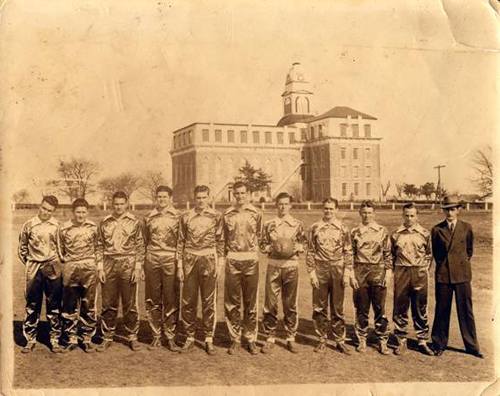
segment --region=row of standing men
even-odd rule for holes
[[[356,351],[366,352],[370,309],[372,305],[379,353],[387,355],[389,328],[385,312],[386,288],[394,278],[394,333],[398,341],[394,353],[400,355],[407,351],[408,311],[410,306],[420,352],[440,356],[447,347],[451,301],[455,292],[461,333],[467,352],[482,358],[476,336],[470,287],[470,259],[472,255],[472,230],[469,224],[456,219],[461,205],[446,198],[442,206],[447,218],[433,228],[432,234],[418,223],[417,208],[411,202],[403,207],[403,224],[391,234],[374,220],[374,204],[365,200],[360,207],[361,224],[350,231],[336,216],[338,201],[333,198],[324,199],[322,219],[313,224],[307,235],[302,222],[290,215],[291,196],[283,191],[276,198],[277,216],[263,224],[261,212],[248,202],[249,195],[245,184],[237,182],[232,189],[236,203],[222,214],[209,207],[210,191],[207,186],[197,186],[194,191],[196,207],[182,214],[171,205],[172,189],[162,185],[156,191],[157,207],[142,221],[128,211],[128,196],[122,192],[116,192],[112,199],[113,213],[105,217],[98,225],[87,219],[89,204],[83,199],[74,200],[72,219],[60,225],[52,215],[59,204],[54,196],[44,196],[37,215],[23,225],[19,239],[19,256],[26,268],[26,316],[22,330],[27,342],[21,352],[31,352],[35,346],[43,295],[46,300],[52,352],[64,352],[76,349],[79,342],[85,352],[105,351],[112,345],[116,330],[118,307],[121,299],[125,336],[132,351],[143,349],[137,338],[139,328],[138,305],[138,283],[145,279],[146,314],[153,337],[148,349],[159,349],[163,342],[170,351],[190,352],[194,345],[198,298],[200,293],[202,314],[201,326],[208,355],[214,355],[213,340],[216,322],[217,280],[221,270],[225,270],[224,293],[225,318],[231,342],[227,353],[236,354],[243,339],[250,354],[257,354],[258,315],[257,302],[259,279],[259,250],[267,256],[262,332],[265,340],[260,352],[270,353],[274,350],[280,294],[282,300],[287,349],[294,353],[299,352],[295,342],[298,325],[298,257],[305,252],[307,270],[312,286],[314,330],[320,339],[313,351],[324,352],[330,328],[337,350],[348,355],[344,314],[344,290],[350,285],[354,290]],[[433,254],[436,262],[436,311],[432,335],[432,349],[428,346],[429,330],[427,314],[428,277]],[[91,341],[96,332],[96,287],[99,280],[102,288],[101,327],[104,340],[98,346]],[[456,248],[464,250],[465,260],[455,266],[450,243],[457,233],[452,227],[460,228],[463,238],[455,243]],[[175,342],[179,319],[183,325],[185,342],[181,348]]]

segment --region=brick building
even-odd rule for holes
[[[299,63],[294,63],[288,73],[282,98],[283,104],[283,116],[276,125],[229,124],[221,123],[194,123],[173,132],[172,157],[172,177],[175,200],[181,202],[192,199],[192,190],[196,184],[205,184],[210,186],[217,200],[230,200],[231,183],[246,160],[255,167],[260,167],[271,175],[273,182],[267,194],[273,194],[280,190],[286,190],[300,200],[320,201],[327,196],[334,196],[341,200],[378,199],[380,182],[380,137],[375,137],[377,118],[347,107],[335,107],[320,115],[312,114],[312,94],[310,84]]]

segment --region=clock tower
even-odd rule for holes
[[[300,63],[295,61],[290,69],[286,77],[285,90],[282,95],[283,101],[284,116],[291,115],[312,115],[311,100],[313,94],[310,88],[310,83],[307,78]]]

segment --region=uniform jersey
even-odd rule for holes
[[[88,259],[97,259],[96,253],[97,251],[97,226],[94,222],[87,220],[81,225],[75,223],[71,219],[60,226],[59,237],[61,245],[61,254],[64,261],[74,261]]]
[[[40,262],[54,260],[60,256],[58,234],[59,223],[55,218],[51,217],[46,221],[42,221],[37,215],[23,224],[19,239],[18,255],[22,262],[33,261]]]
[[[175,254],[177,245],[178,234],[179,226],[180,212],[172,207],[168,207],[161,211],[155,208],[144,220],[144,238],[147,252]]]
[[[424,228],[419,224],[416,224],[410,227],[400,226],[391,236],[393,260],[395,266],[429,266],[432,260],[431,243],[431,236],[429,231]]]
[[[304,231],[303,223],[290,215],[287,215],[283,217],[276,217],[266,222],[264,225],[260,247],[263,252],[269,252],[269,258],[274,259],[280,259],[275,254],[272,248],[274,242],[279,238],[287,238],[296,243],[301,245],[305,248],[307,244],[307,237]],[[289,259],[293,260],[297,260],[298,258],[296,254]]]
[[[225,255],[231,254],[236,257],[240,253],[253,253],[253,256],[257,257],[259,242],[262,230],[262,215],[252,204],[247,204],[238,209],[232,205],[224,214],[223,221],[223,227],[225,243]]]
[[[389,236],[386,228],[374,222],[367,225],[362,224],[355,228],[351,232],[351,237],[353,248],[353,260],[355,264],[383,264],[386,269],[392,268],[391,245]]]

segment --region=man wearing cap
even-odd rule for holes
[[[72,204],[73,218],[62,225],[59,232],[61,247],[61,255],[64,263],[62,272],[63,286],[62,320],[64,337],[66,342],[65,353],[78,348],[78,339],[80,339],[83,350],[88,353],[96,352],[96,346],[91,341],[96,332],[96,293],[97,271],[96,261],[102,261],[102,256],[98,256],[97,241],[97,224],[87,219],[89,203],[84,199],[79,197]]]
[[[100,353],[109,348],[112,344],[116,328],[119,303],[121,299],[122,306],[125,335],[131,349],[136,352],[142,348],[137,339],[139,327],[138,308],[138,281],[143,280],[144,244],[141,222],[132,213],[128,212],[128,198],[125,192],[119,191],[114,193],[112,199],[113,213],[105,217],[100,223],[98,229],[98,241],[99,255],[103,255],[103,262],[98,262],[98,275],[102,285],[102,308],[101,321],[104,341],[97,349]]]
[[[23,224],[19,237],[18,255],[21,261],[25,266],[25,281],[26,314],[23,326],[23,333],[27,343],[22,349],[22,353],[29,353],[35,348],[38,324],[42,306],[44,293],[46,298],[46,314],[49,326],[51,350],[56,353],[63,352],[58,342],[61,334],[60,315],[60,310],[62,291],[60,252],[58,234],[59,222],[52,216],[58,205],[58,200],[54,195],[44,196],[40,205],[38,215],[32,218]]]
[[[353,246],[353,256],[355,280],[353,284],[354,290],[353,294],[355,309],[355,331],[358,341],[357,351],[363,354],[366,350],[366,343],[368,332],[370,305],[374,310],[375,332],[379,342],[378,349],[381,354],[388,355],[389,351],[387,345],[388,335],[388,321],[385,314],[385,305],[387,289],[392,277],[392,263],[390,238],[386,229],[374,221],[374,204],[370,200],[361,202],[359,213],[361,218],[361,224],[350,232]]]
[[[176,266],[175,261],[180,213],[173,207],[171,202],[172,190],[167,186],[159,186],[156,190],[156,200],[157,205],[144,220],[144,236],[146,253],[144,269],[145,275],[145,302],[148,322],[153,334],[153,340],[147,349],[154,350],[161,346],[162,332],[166,339],[168,349],[172,351],[178,351],[179,349],[174,341],[175,332],[178,319],[179,301],[179,284],[176,278]]]
[[[198,303],[198,295],[201,294],[202,316],[202,327],[205,340],[205,350],[208,355],[215,355],[215,350],[213,344],[213,340],[216,323],[217,280],[220,270],[224,265],[224,240],[221,214],[208,206],[210,190],[206,185],[199,185],[194,188],[195,207],[182,215],[180,219],[177,248],[177,271],[179,280],[183,283],[181,302],[181,316],[186,334],[186,340],[181,350],[183,353],[192,351],[194,346],[195,326]]]
[[[449,328],[452,300],[455,293],[457,314],[461,333],[466,352],[479,358],[483,358],[477,338],[472,303],[471,276],[471,259],[473,255],[473,232],[470,224],[457,219],[462,205],[456,196],[445,196],[441,206],[445,215],[445,220],[434,226],[431,232],[433,255],[436,263],[435,286],[436,303],[434,321],[432,331],[433,350],[436,356],[441,356],[446,348],[448,343]]]
[[[260,245],[261,252],[268,254],[268,263],[265,287],[265,299],[262,325],[266,341],[261,350],[262,353],[271,353],[275,343],[275,334],[277,326],[278,302],[280,294],[283,305],[284,323],[288,351],[298,353],[295,340],[298,324],[298,308],[297,304],[298,292],[298,255],[305,250],[307,240],[302,222],[296,219],[289,214],[291,206],[291,196],[285,192],[281,192],[276,196],[277,216],[264,224],[263,235]]]
[[[328,333],[328,305],[330,305],[331,326],[337,349],[348,356],[350,353],[345,344],[346,332],[343,306],[344,302],[344,288],[353,282],[352,265],[352,245],[349,231],[343,223],[335,217],[338,209],[338,201],[334,198],[328,198],[323,201],[323,209],[324,215],[322,219],[312,225],[309,234],[309,241],[306,258],[307,269],[313,288],[313,316],[314,328],[320,339],[314,350],[316,352],[325,352]]]
[[[429,329],[427,313],[428,271],[432,261],[430,232],[418,223],[417,208],[413,203],[408,203],[403,206],[403,224],[391,235],[391,240],[394,269],[394,296],[393,319],[395,328],[394,332],[398,341],[398,345],[394,351],[395,355],[403,355],[407,350],[407,342],[408,312],[411,302],[411,309],[414,327],[417,335],[419,350],[424,354],[429,355],[433,354],[427,345]]]
[[[242,334],[248,343],[247,347],[249,352],[254,355],[258,353],[256,343],[258,329],[257,306],[257,299],[259,276],[258,248],[262,225],[262,214],[252,205],[248,201],[247,186],[242,182],[235,182],[232,190],[236,203],[224,212],[223,223],[226,261],[224,302],[226,322],[231,340],[231,344],[227,352],[232,355],[237,351]],[[243,319],[240,311],[243,301]]]

